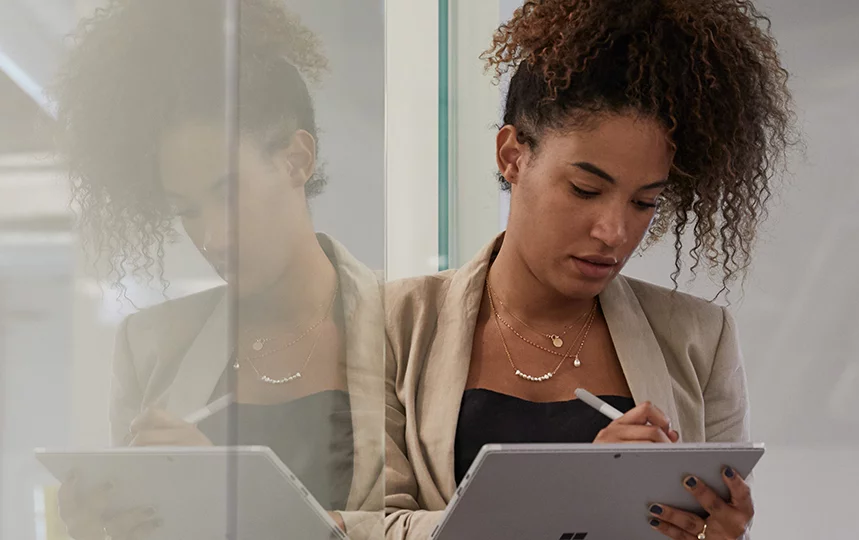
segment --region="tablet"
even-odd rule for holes
[[[437,540],[487,539],[498,540],[611,540],[623,539],[664,540],[664,536],[649,527],[648,507],[656,502],[703,514],[702,509],[681,484],[688,474],[694,474],[725,497],[729,493],[721,478],[722,467],[729,465],[745,478],[764,454],[763,444],[704,444],[605,445],[585,444],[505,444],[484,446],[460,484],[431,538]]]
[[[298,479],[268,447],[141,447],[137,448],[120,448],[88,452],[35,450],[37,458],[60,483],[74,470],[84,487],[111,482],[114,486],[108,511],[152,506],[163,524],[146,540],[222,540],[226,539],[283,540],[315,540],[346,539],[345,535]]]

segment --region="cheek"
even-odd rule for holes
[[[636,210],[632,210],[635,212],[627,221],[627,230],[628,238],[627,242],[624,246],[624,257],[627,261],[639,246],[649,230],[654,218],[654,214],[650,213],[640,213]]]

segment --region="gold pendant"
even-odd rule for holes
[[[263,349],[264,345],[264,343],[261,339],[257,339],[253,344],[252,346],[253,350],[258,352]]]
[[[552,343],[555,348],[559,348],[563,346],[565,344],[564,343],[560,336],[556,335],[550,335],[549,338],[551,339]]]

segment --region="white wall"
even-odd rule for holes
[[[386,46],[385,51],[386,85],[386,272],[388,279],[433,273],[438,269],[438,75],[438,9],[434,2],[394,2],[386,2]]]

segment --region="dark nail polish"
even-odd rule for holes
[[[730,467],[726,467],[724,471],[725,476],[728,478],[733,478],[735,474],[732,468]]]
[[[696,487],[697,483],[696,479],[693,477],[689,477],[685,482],[686,486],[690,488],[692,488]]]
[[[650,512],[657,515],[661,515],[663,512],[663,510],[661,506],[653,504],[650,508]]]
[[[650,523],[651,526],[655,528],[659,526],[660,524],[660,522],[659,521],[655,519],[651,519],[649,523]]]

